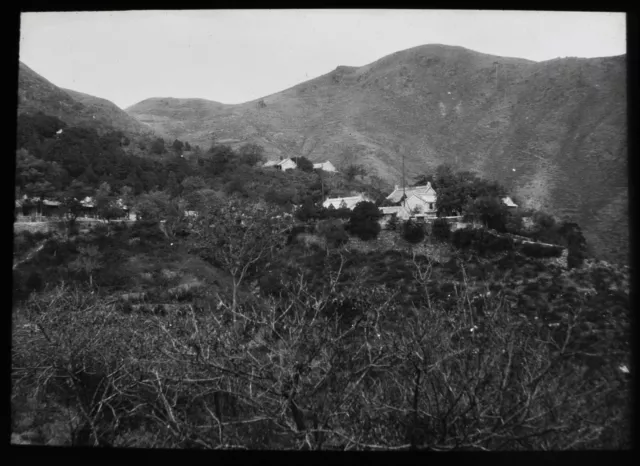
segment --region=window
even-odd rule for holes
[[[433,203],[429,203],[429,209],[432,210],[433,210]]]

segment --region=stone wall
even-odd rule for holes
[[[427,235],[423,242],[416,245],[412,245],[401,238],[400,234],[395,231],[383,230],[375,240],[365,241],[350,236],[349,242],[347,243],[346,248],[363,252],[398,250],[403,250],[418,254],[421,254],[443,263],[448,261],[451,256],[451,245],[438,243]],[[567,268],[567,260],[568,250],[564,248],[560,257],[542,258],[540,260],[549,264],[553,264],[563,268]],[[522,240],[515,238],[516,242],[522,242]]]
[[[383,230],[375,240],[368,241],[364,241],[351,236],[345,248],[363,252],[397,250],[403,250],[417,254],[421,254],[442,262],[449,260],[450,252],[450,246],[441,244],[434,242],[427,236],[424,241],[416,245],[411,244],[402,239],[399,233],[395,231]]]

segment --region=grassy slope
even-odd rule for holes
[[[591,59],[566,58],[537,63],[520,59],[489,56],[458,47],[427,45],[395,53],[363,67],[340,67],[327,74],[262,99],[267,106],[259,106],[259,100],[232,106],[194,99],[150,99],[128,108],[127,112],[176,137],[206,145],[213,131],[218,137],[263,144],[271,156],[303,154],[314,161],[330,160],[336,165],[356,159],[389,182],[397,182],[401,176],[400,154],[404,152],[409,177],[444,162],[500,180],[530,205],[578,221],[603,257],[616,260],[626,255],[628,238],[618,205],[626,203],[626,125],[625,56]],[[497,85],[495,63],[500,63]]]
[[[18,113],[34,113],[40,111],[49,115],[55,116],[70,125],[79,125],[93,127],[99,131],[120,130],[129,135],[148,135],[153,134],[153,129],[132,117],[109,101],[79,92],[59,88],[36,73],[24,64],[19,63],[19,80],[18,84],[19,100]]]

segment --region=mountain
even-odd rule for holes
[[[339,66],[332,72],[261,99],[233,106],[199,99],[150,98],[125,110],[154,128],[191,143],[209,146],[213,135],[219,141],[261,143],[271,157],[303,155],[314,161],[329,160],[337,166],[355,162],[366,166],[370,172],[394,184],[401,180],[403,154],[408,180],[444,162],[501,181],[525,205],[578,221],[590,242],[603,257],[626,262],[628,249],[627,190],[626,55],[600,58],[563,58],[541,62],[487,55],[459,47],[434,44],[403,50],[361,67]]]
[[[58,87],[53,84],[35,72],[26,65],[20,61],[19,69],[18,96],[19,94],[18,114],[42,112],[48,115],[55,116],[69,125],[93,127],[100,132],[119,130],[130,136],[148,136],[153,134],[153,129],[129,115],[110,101],[82,93]]]

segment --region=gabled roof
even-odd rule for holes
[[[396,185],[394,191],[385,199],[387,199],[393,202],[399,202],[406,191],[407,198],[414,194],[420,197],[428,195],[436,195],[435,191],[429,181],[426,185],[413,187],[405,187],[404,192],[402,188]]]
[[[298,166],[297,165],[294,160],[290,159],[292,158],[288,158],[286,159],[275,161],[276,160],[267,161],[264,165],[263,163],[263,167],[268,167],[277,166],[281,167],[285,165],[285,164],[288,165],[293,164],[294,166]]]
[[[313,164],[313,168],[316,169],[320,169],[326,171],[337,171],[335,167],[330,161],[325,161],[327,162]]]
[[[356,196],[337,198],[330,198],[326,199],[323,203],[323,207],[328,208],[330,205],[337,209],[341,207],[343,201],[347,208],[352,209],[356,206],[357,203],[364,201],[370,201],[367,197],[361,194]]]

